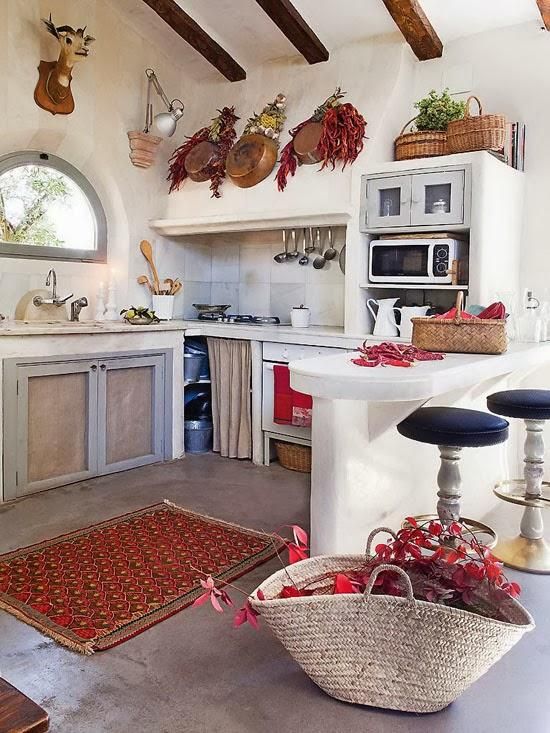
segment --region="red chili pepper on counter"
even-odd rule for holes
[[[445,355],[435,352],[428,352],[417,348],[409,344],[399,344],[391,342],[384,342],[380,344],[367,345],[366,340],[358,349],[360,356],[351,360],[354,365],[368,367],[386,366],[403,367],[410,367],[416,361],[429,361],[442,360]]]

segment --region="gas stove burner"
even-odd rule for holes
[[[198,317],[199,320],[203,320],[221,323],[257,325],[280,325],[280,318],[272,316],[256,316],[244,314],[230,314],[214,313],[200,313]]]

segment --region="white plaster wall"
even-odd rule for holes
[[[446,44],[443,58],[416,65],[413,100],[419,98],[432,88],[438,89],[447,86],[455,93],[474,93],[479,96],[487,112],[504,113],[513,121],[524,121],[527,127],[526,141],[525,196],[520,276],[523,287],[532,287],[538,295],[546,298],[550,297],[550,252],[547,216],[550,194],[550,149],[548,134],[548,121],[550,117],[550,80],[548,73],[550,62],[550,33],[542,31],[539,23],[535,22],[462,38]]]
[[[171,246],[166,240],[156,239],[146,223],[166,190],[165,180],[166,160],[171,151],[183,138],[185,129],[182,124],[172,141],[163,143],[157,166],[146,171],[133,167],[128,158],[127,130],[143,127],[146,85],[144,70],[148,66],[155,68],[168,94],[191,100],[195,98],[194,87],[179,64],[172,32],[157,25],[153,28],[134,26],[124,3],[95,0],[1,0],[0,5],[0,154],[23,149],[39,149],[63,157],[81,170],[98,191],[107,215],[109,230],[109,266],[80,263],[55,263],[61,292],[87,296],[92,302],[82,317],[93,318],[93,303],[98,281],[109,279],[108,268],[116,268],[119,305],[147,300],[134,278],[147,269],[137,246],[142,238],[155,239],[159,268],[165,276],[183,275],[183,251],[180,245]],[[77,109],[69,116],[53,116],[35,105],[33,97],[39,59],[51,60],[57,57],[57,43],[41,26],[40,19],[51,13],[57,25],[88,26],[88,32],[97,39],[88,58],[76,66],[72,87]],[[29,289],[42,286],[51,262],[25,259],[0,258],[0,312],[13,316],[17,299]],[[183,298],[178,298],[175,312],[183,313]],[[195,123],[191,112],[185,120],[191,130]]]

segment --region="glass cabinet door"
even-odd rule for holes
[[[411,210],[411,175],[405,175],[370,179],[367,180],[367,198],[366,225],[369,229],[405,226],[410,226]]]
[[[416,174],[412,176],[411,226],[425,225],[434,226],[464,223],[465,170],[453,170],[438,172]]]

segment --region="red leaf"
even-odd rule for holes
[[[248,599],[245,604],[235,615],[233,625],[235,628],[240,626],[245,623],[249,623],[253,628],[258,629],[259,625],[258,624],[257,618],[259,614],[251,605]]]
[[[223,613],[223,610],[215,593],[212,592],[210,595],[210,600],[213,607],[218,613]]]
[[[258,600],[263,601],[265,600],[265,595],[261,589],[258,589],[256,593],[257,598]]]
[[[289,564],[293,564],[297,562],[302,560],[307,559],[307,548],[303,548],[299,546],[294,543],[289,543],[288,546],[289,560]]]
[[[415,517],[411,516],[405,518],[405,522],[412,527],[416,528],[418,527],[418,523]]]
[[[453,522],[449,525],[448,530],[449,534],[456,536],[461,536],[463,531],[462,527],[461,526],[458,522]]]
[[[334,586],[334,594],[350,594],[355,592],[355,589],[350,579],[344,574],[338,573],[336,576]]]
[[[431,521],[428,527],[428,531],[431,535],[435,536],[439,536],[442,532],[443,530],[442,526],[439,522]]]
[[[208,592],[204,593],[200,596],[193,602],[192,606],[201,606],[207,602],[210,598],[210,594],[211,593]]]
[[[304,547],[308,547],[308,535],[306,531],[302,528],[297,525],[289,525],[293,531],[294,538],[297,545],[301,545]]]

